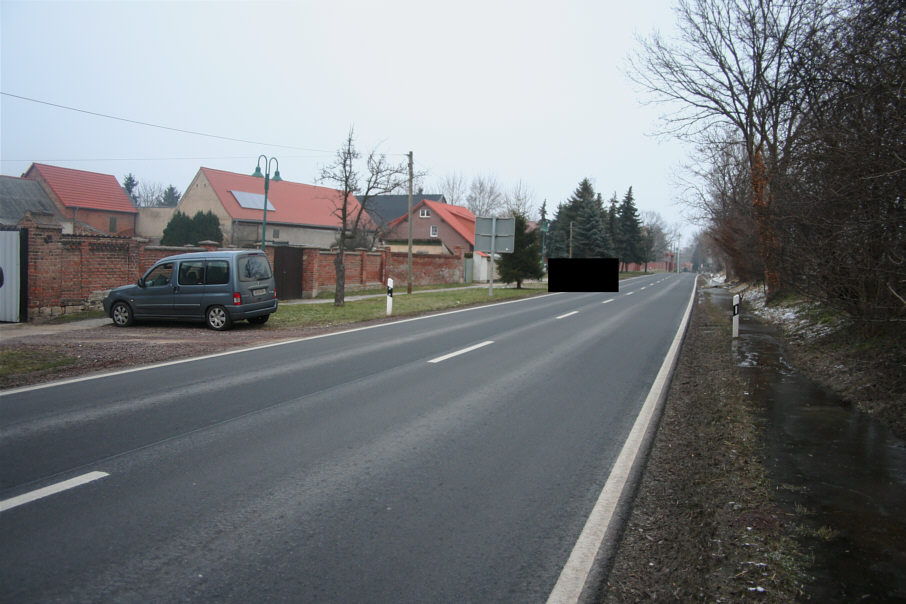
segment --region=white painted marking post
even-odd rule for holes
[[[739,294],[735,294],[733,298],[733,306],[732,329],[732,337],[736,339],[739,335],[739,310],[740,298]]]
[[[393,287],[394,283],[392,278],[388,278],[387,283],[387,297],[386,316],[390,317],[392,313],[393,299]]]

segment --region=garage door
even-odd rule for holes
[[[20,232],[16,230],[0,230],[0,322],[18,322],[20,318],[21,271],[20,264]]]

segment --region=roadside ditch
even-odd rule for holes
[[[860,413],[795,370],[787,359],[781,334],[744,310],[738,341],[731,338],[730,295],[724,288],[705,287],[699,290],[691,322],[653,446],[618,550],[599,599],[605,602],[650,600],[745,601],[885,601],[906,599],[906,462],[906,446],[872,418]]]

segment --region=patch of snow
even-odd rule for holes
[[[741,298],[752,312],[764,321],[777,325],[787,334],[809,341],[819,338],[839,329],[840,325],[832,324],[817,324],[809,318],[809,304],[803,301],[779,305],[767,305],[764,289],[760,286],[742,283],[730,289],[731,293],[739,293]]]
[[[723,285],[726,281],[726,273],[715,274],[709,275],[709,279],[708,286],[714,286]]]

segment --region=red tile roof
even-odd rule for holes
[[[412,216],[423,206],[428,207],[435,215],[439,216],[446,222],[459,234],[474,247],[476,217],[471,211],[464,207],[431,201],[427,200],[423,200],[413,207]],[[393,228],[399,224],[406,221],[409,216],[403,216],[393,221],[389,226]]]
[[[336,189],[286,181],[276,181],[270,180],[268,192],[268,203],[275,209],[267,212],[267,222],[311,226],[325,226],[335,228],[340,226],[340,219],[334,214],[339,204],[339,193]],[[264,195],[264,179],[241,174],[202,167],[201,171],[211,185],[226,210],[234,220],[260,221],[262,217],[262,210],[242,207],[230,191],[236,191],[260,195]],[[352,195],[348,211],[351,220],[359,206],[358,200]],[[364,228],[373,228],[367,213],[363,213],[362,219]]]
[[[132,201],[120,185],[114,176],[36,163],[33,163],[25,175],[26,178],[34,178],[36,171],[56,195],[64,206],[72,208],[80,208],[137,214],[138,212]]]

